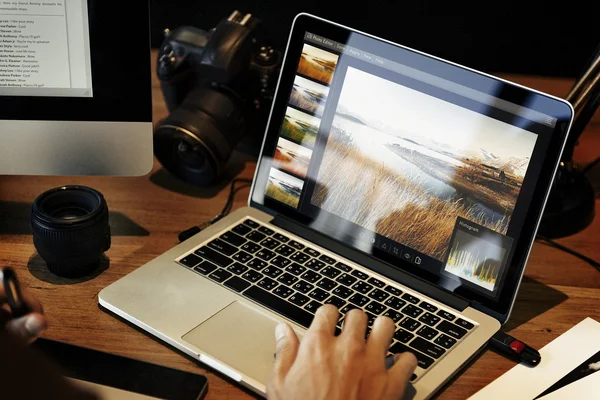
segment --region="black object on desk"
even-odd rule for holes
[[[2,279],[2,283],[9,307],[13,318],[19,318],[30,312],[29,308],[23,298],[21,292],[20,286],[16,275],[14,271],[11,267],[4,267],[0,273]]]
[[[538,351],[511,336],[499,330],[489,341],[491,347],[511,359],[517,362],[522,362],[529,366],[534,367],[540,363],[541,357]]]

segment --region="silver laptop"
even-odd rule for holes
[[[361,308],[369,315],[369,327],[377,316],[386,315],[395,321],[397,327],[390,353],[412,351],[419,360],[410,388],[411,398],[428,399],[476,355],[510,314],[574,113],[568,102],[307,14],[300,14],[294,20],[247,208],[240,209],[102,290],[99,296],[99,305],[263,396],[274,358],[274,328],[281,320],[290,323],[301,337],[320,305],[331,303],[340,309],[339,333],[346,313],[353,308]]]

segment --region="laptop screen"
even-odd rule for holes
[[[452,291],[462,288],[493,301],[498,301],[543,165],[544,156],[560,117],[540,111],[539,96],[531,96],[527,105],[510,102],[493,93],[493,88],[506,90],[504,83],[445,62],[353,32],[342,42],[312,31],[304,31],[296,54],[288,53],[295,67],[294,75],[281,81],[276,102],[286,102],[278,116],[273,112],[271,126],[278,131],[265,146],[256,185],[264,185],[264,196],[258,203],[271,204],[276,203],[308,218],[311,227],[357,249],[382,259],[397,267],[422,275]]]

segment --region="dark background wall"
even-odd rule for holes
[[[261,19],[276,45],[284,48],[293,18],[298,12],[305,11],[461,64],[492,73],[517,73],[564,77],[577,77],[600,41],[600,8],[594,0],[588,6],[581,0],[556,2],[560,8],[547,1],[535,7],[526,2],[482,2],[490,11],[463,5],[455,1],[432,4],[422,1],[352,1],[361,7],[354,9],[349,1],[308,0],[254,1],[226,0],[205,1],[195,0],[151,0],[152,47],[160,47],[163,29],[191,24],[202,29],[209,29],[236,9],[253,14]],[[581,14],[577,19],[572,11],[577,11]],[[554,15],[546,14],[548,10],[554,11]],[[531,11],[524,10],[528,4]]]

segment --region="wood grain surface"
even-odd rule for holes
[[[207,375],[210,383],[208,399],[246,399],[255,397],[224,378],[98,309],[97,295],[100,290],[178,243],[177,236],[180,231],[209,219],[222,209],[228,193],[228,184],[213,188],[196,188],[175,180],[156,163],[150,174],[140,177],[64,177],[12,176],[0,177],[0,265],[13,265],[22,280],[43,303],[50,325],[44,337]],[[59,278],[48,272],[42,260],[36,255],[29,225],[29,207],[36,196],[48,189],[65,184],[83,184],[97,189],[105,195],[111,212],[112,247],[107,254],[110,260],[108,267],[86,279],[74,280]],[[586,317],[591,317],[600,321],[600,272],[578,258],[541,243],[535,243],[512,316],[506,327],[509,333],[538,348],[543,346]],[[491,351],[486,351],[438,395],[438,399],[465,399],[511,368],[515,364]],[[600,222],[598,218],[585,231],[558,241],[594,259],[600,260]],[[584,165],[600,155],[600,122],[597,115],[584,134],[575,158]],[[566,95],[573,82],[569,80],[514,76],[504,77],[520,83],[562,97]],[[237,156],[230,166],[231,173],[241,177],[252,178],[256,162],[243,156]],[[154,122],[166,117],[167,111],[157,81],[153,73]],[[247,204],[248,188],[236,196],[235,208]]]

